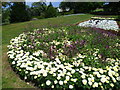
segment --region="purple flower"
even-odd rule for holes
[[[80,43],[80,45],[84,45],[86,41],[84,40],[83,39]]]
[[[75,44],[78,44],[78,41],[75,41]]]
[[[72,48],[74,46],[72,45],[67,46]]]
[[[107,44],[105,48],[107,48],[108,50],[109,46]]]

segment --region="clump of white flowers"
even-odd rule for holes
[[[110,30],[119,31],[119,27],[116,21],[110,18],[107,19],[103,18],[97,18],[95,17],[91,20],[90,20],[83,22],[79,23],[78,26],[85,27],[94,27],[106,30]]]

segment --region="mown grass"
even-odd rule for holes
[[[17,36],[21,33],[26,30],[32,30],[34,28],[38,28],[53,27],[59,27],[68,25],[72,25],[85,20],[89,19],[94,15],[87,14],[85,15],[68,16],[64,17],[60,16],[62,17],[52,18],[44,19],[33,21],[24,22],[20,23],[16,23],[8,25],[3,26],[2,29],[2,88],[35,88],[31,85],[29,85],[27,84],[19,78],[11,68],[9,62],[8,63],[7,50],[7,46],[9,43],[10,39],[11,39]]]

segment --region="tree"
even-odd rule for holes
[[[90,12],[96,9],[97,8],[101,7],[102,6],[102,2],[61,2],[60,7],[61,8],[62,8],[64,12],[65,10],[65,9],[69,8],[70,10],[74,10],[74,13],[89,12]]]
[[[57,16],[57,11],[53,6],[51,2],[49,3],[51,4],[49,4],[45,13],[45,17],[48,18]]]
[[[59,6],[63,11],[67,11],[66,10],[68,7],[71,11],[74,7],[74,4],[73,6],[74,2],[61,2]]]
[[[48,6],[49,7],[53,7],[52,3],[50,2]]]
[[[26,8],[27,14],[30,20],[32,17],[31,7],[27,5],[26,4]]]
[[[10,23],[9,19],[10,21],[10,9],[8,8],[2,8],[2,24],[9,24]]]
[[[104,5],[104,11],[109,12],[111,12],[115,14],[120,14],[120,1],[118,2],[109,2],[108,4]]]
[[[10,14],[11,12],[10,19],[11,23],[16,22],[21,22],[29,20],[30,18],[26,9],[26,7],[25,2],[14,2],[12,6],[11,5],[11,10]]]
[[[9,24],[10,22],[10,7],[11,3],[9,2],[2,2],[2,24]]]
[[[35,2],[32,4],[31,11],[33,16],[40,16],[43,12],[47,10],[47,6],[45,2]]]
[[[11,2],[2,2],[2,6],[5,7],[12,5],[11,4]]]

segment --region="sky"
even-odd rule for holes
[[[52,2],[52,5],[55,7],[59,7],[60,2],[64,0],[43,0],[46,1],[46,4],[49,5],[49,2]],[[31,6],[33,2],[37,2],[41,0],[26,0],[26,4],[30,6]]]
[[[52,2],[52,5],[55,7],[59,7],[60,2]],[[25,4],[31,6],[33,2],[28,2]],[[49,2],[46,2],[47,5],[49,5]]]

